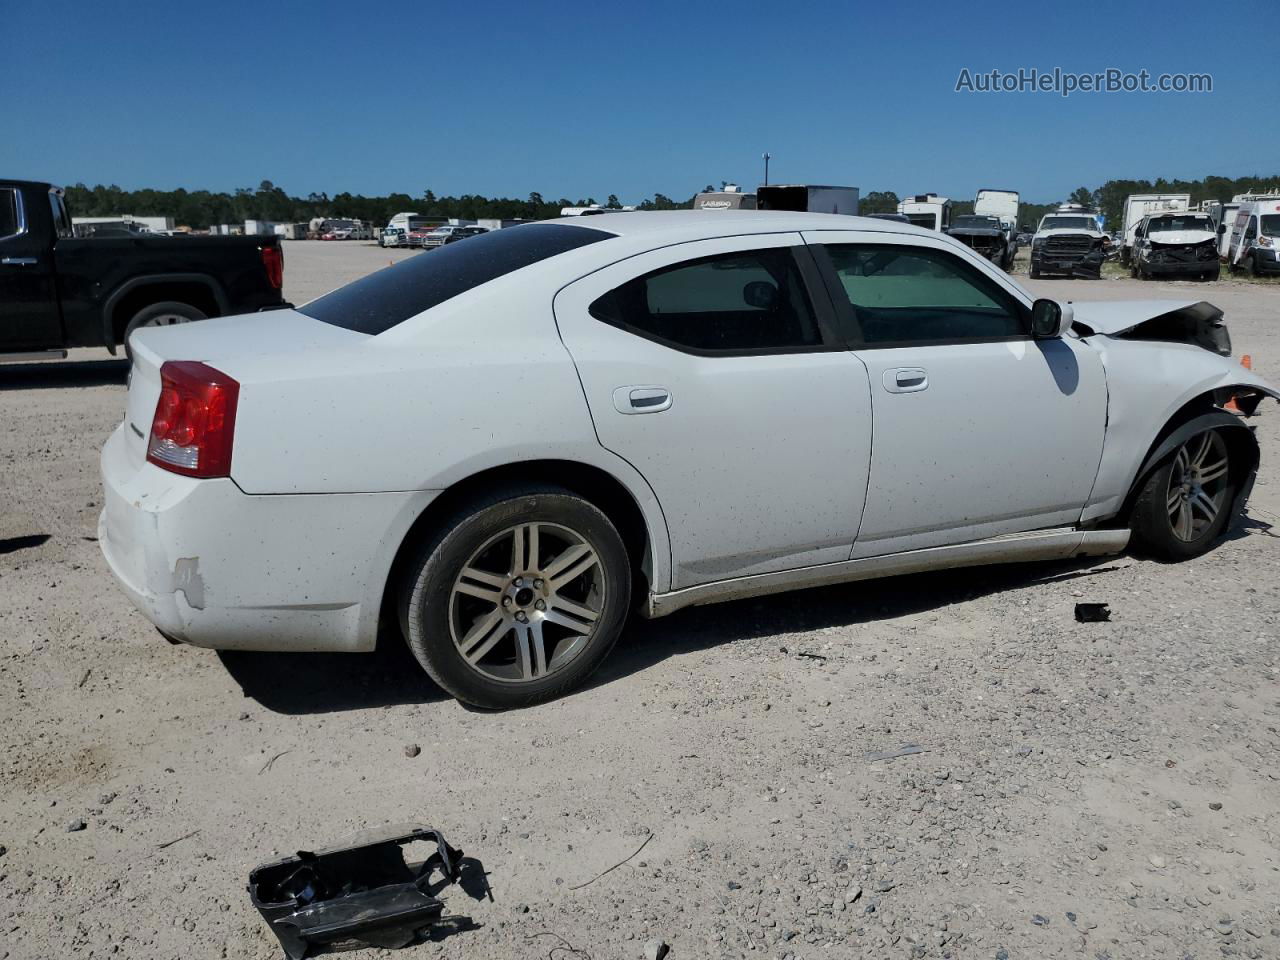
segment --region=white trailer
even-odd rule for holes
[[[898,204],[898,212],[907,217],[911,224],[932,230],[945,231],[950,225],[952,205],[952,200],[933,193],[910,196]]]
[[[743,192],[737,184],[726,184],[722,190],[697,193],[692,209],[708,211],[719,211],[737,209],[751,210],[757,207],[757,194]]]
[[[1126,198],[1122,219],[1120,261],[1126,265],[1130,263],[1136,230],[1143,218],[1149,214],[1164,212],[1179,212],[1189,210],[1191,202],[1190,194],[1185,193],[1147,194],[1131,195]]]
[[[817,212],[850,215],[858,215],[859,189],[855,187],[816,185],[761,185],[756,192],[756,205],[759,210],[782,210],[796,212]]]
[[[1016,237],[1020,199],[1019,193],[1014,191],[983,188],[977,192],[973,211],[975,215],[993,216],[998,217],[1007,228],[1011,237]]]

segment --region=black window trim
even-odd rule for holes
[[[16,239],[27,235],[29,231],[22,188],[15,184],[0,184],[0,190],[8,190],[13,192],[14,196],[15,224],[15,232],[0,236],[0,241],[6,241]]]
[[[933,246],[868,240],[844,241],[826,241],[812,240],[810,244],[814,260],[823,277],[828,297],[840,322],[836,327],[836,331],[846,330],[857,335],[845,339],[845,348],[854,351],[991,343],[1024,342],[1034,340],[1030,330],[1030,310],[1018,299],[953,252]],[[1022,324],[1025,333],[1002,337],[961,337],[930,340],[904,340],[869,342],[862,336],[860,323],[853,305],[849,300],[827,249],[827,245],[848,246],[887,246],[913,251],[925,251],[949,257],[967,273],[987,280],[1003,299],[1007,301]]]
[[[768,356],[814,353],[846,352],[848,348],[839,335],[836,314],[822,284],[822,277],[808,245],[801,241],[795,243],[716,252],[688,258],[638,274],[614,286],[593,300],[587,311],[597,321],[637,337],[684,354],[712,358]],[[782,249],[789,252],[801,278],[802,286],[811,307],[820,338],[820,343],[787,347],[763,347],[736,349],[710,349],[693,347],[663,338],[628,323],[603,316],[594,309],[596,303],[624,284],[640,278],[706,260]]]

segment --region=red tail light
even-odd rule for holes
[[[262,247],[261,252],[261,257],[270,285],[276,289],[281,289],[283,281],[283,251],[278,247]]]
[[[192,361],[167,361],[161,367],[161,391],[153,420],[147,454],[148,461],[166,470],[197,478],[228,477],[230,473],[234,428],[239,387],[238,381],[203,363]]]

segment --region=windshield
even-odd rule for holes
[[[351,229],[354,225],[353,221],[345,220],[335,220],[329,222],[329,230],[347,229]]]
[[[952,223],[952,228],[962,228],[1001,229],[1001,223],[998,217],[993,217],[970,215],[966,215],[955,218]]]
[[[1096,221],[1089,217],[1081,216],[1053,216],[1045,218],[1041,225],[1041,230],[1062,229],[1094,230],[1097,226]]]
[[[908,220],[911,224],[929,229],[934,229],[936,225],[936,215],[931,213],[906,214]]]
[[[1162,216],[1150,219],[1148,228],[1149,232],[1166,231],[1213,231],[1213,224],[1208,216]]]
[[[1280,237],[1280,214],[1269,214],[1260,217],[1262,235],[1269,237]]]
[[[444,244],[427,256],[415,257],[351,283],[298,308],[299,312],[323,322],[366,334],[379,334],[422,312],[489,281],[548,258],[616,236],[602,230],[554,224],[541,224],[524,229],[491,231],[475,237],[472,244]]]

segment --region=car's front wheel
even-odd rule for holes
[[[406,638],[417,659],[436,682],[459,700],[483,708],[504,709],[525,706],[560,696],[582,683],[603,661],[621,633],[631,598],[631,575],[627,552],[613,523],[596,506],[566,489],[550,486],[531,486],[485,496],[458,513],[423,547],[403,586],[401,614]]]
[[[1220,430],[1214,429],[1192,436],[1149,475],[1135,504],[1131,525],[1135,538],[1152,553],[1169,560],[1183,560],[1204,554],[1227,527],[1236,493],[1229,448]]]

